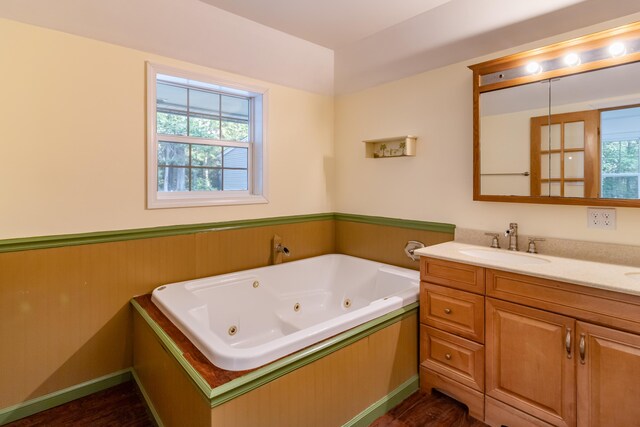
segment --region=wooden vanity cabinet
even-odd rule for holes
[[[472,416],[494,427],[547,427],[551,426],[582,427],[640,427],[640,296],[587,287],[514,273],[428,258],[421,258],[420,355],[420,382],[422,391],[441,390],[467,405]]]
[[[484,420],[484,402],[485,358],[484,303],[485,281],[484,268],[458,263],[422,257],[421,262],[420,325],[420,388],[427,393],[434,389],[442,391],[467,405],[471,416],[480,420]]]
[[[562,426],[599,427],[640,426],[640,334],[640,300],[638,296],[587,287],[497,270],[486,269],[486,381],[485,422],[491,426]],[[511,382],[510,375],[517,375],[517,382]],[[545,353],[536,357],[536,347]]]

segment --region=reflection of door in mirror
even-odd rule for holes
[[[531,195],[540,196],[640,199],[640,106],[632,106],[597,110],[582,111],[531,118]]]
[[[598,128],[599,114],[597,110],[591,110],[531,118],[531,181],[531,196],[585,197],[598,198],[599,182]]]

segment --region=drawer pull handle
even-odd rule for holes
[[[565,341],[565,346],[568,360],[569,358],[570,360],[572,356],[571,351],[571,329],[567,327],[567,331]]]
[[[585,334],[583,333],[581,334],[580,335],[579,348],[580,362],[581,364],[585,364],[586,351],[586,347]]]
[[[444,311],[445,314],[451,314],[452,310],[449,308],[445,308]]]
[[[445,357],[447,360],[451,360],[451,356],[452,357],[450,353],[446,353],[445,356]]]

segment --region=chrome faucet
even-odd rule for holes
[[[510,223],[509,225],[509,229],[505,231],[505,236],[509,237],[509,241],[508,250],[514,251],[518,251],[518,242],[517,237],[518,224],[516,223]]]
[[[276,253],[281,253],[286,256],[290,256],[290,251],[287,247],[282,245],[283,244],[278,243],[275,247],[274,249]]]

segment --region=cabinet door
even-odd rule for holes
[[[576,336],[578,353],[577,357],[578,426],[583,427],[593,426],[603,427],[640,426],[640,336],[622,332],[599,326],[579,322]]]
[[[573,350],[573,332],[575,328],[575,319],[498,300],[486,298],[486,394],[498,400],[555,426],[575,426],[576,401],[575,388],[575,368]]]

